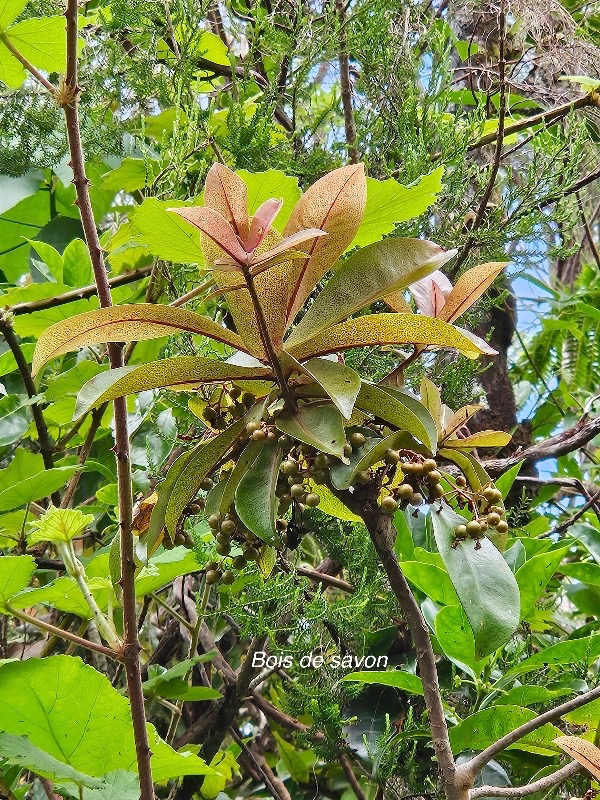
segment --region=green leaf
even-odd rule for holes
[[[459,600],[453,585],[446,571],[432,564],[415,561],[403,561],[400,565],[407,579],[422,592],[436,602],[446,605],[459,605]]]
[[[464,519],[444,503],[432,505],[431,517],[436,544],[473,630],[475,641],[475,654],[478,659],[493,652],[508,642],[518,626],[520,602],[518,585],[507,563],[493,544],[485,537],[476,542],[472,539],[456,542],[454,532],[456,526],[464,523]]]
[[[460,328],[435,318],[405,313],[379,313],[350,319],[340,323],[298,344],[286,346],[286,350],[300,361],[313,357],[355,348],[380,345],[410,344],[456,349],[470,359],[474,359],[483,354],[494,355],[496,351],[481,339]]]
[[[401,431],[391,434],[384,438],[369,436],[369,431],[364,429],[366,440],[364,445],[353,452],[348,459],[349,464],[336,463],[331,466],[330,473],[333,486],[339,490],[348,489],[357,473],[368,468],[382,460],[388,449],[404,448],[408,449],[419,448],[418,443],[406,431]]]
[[[0,716],[5,732],[17,736],[26,736],[32,744],[72,768],[96,778],[118,769],[135,771],[136,759],[129,701],[111,686],[109,679],[75,657],[60,655],[47,658],[13,662],[0,666]],[[153,754],[151,761],[154,780],[158,782],[185,774],[204,774],[211,771],[202,760],[188,752],[185,757],[160,740],[153,727],[149,726],[150,748]]]
[[[360,671],[348,674],[340,679],[342,681],[389,686],[400,689],[411,694],[423,696],[423,687],[421,679],[417,676],[400,669],[385,671]]]
[[[539,704],[548,704],[559,698],[567,695],[571,693],[569,689],[551,690],[543,686],[531,685],[520,685],[513,688],[494,700],[494,705],[514,705],[524,707]]]
[[[274,442],[265,444],[252,466],[251,470],[247,471],[240,481],[235,492],[235,505],[236,511],[242,523],[260,539],[268,543],[272,542],[276,534],[275,524],[278,501],[275,491],[282,455],[281,448]]]
[[[224,484],[222,492],[219,500],[219,506],[214,513],[226,514],[234,501],[236,492],[240,482],[256,460],[263,447],[263,443],[259,441],[250,441],[238,459],[227,480]],[[208,504],[205,510],[205,516],[209,517]]]
[[[89,410],[118,397],[157,388],[168,388],[173,391],[194,391],[209,383],[230,380],[243,381],[244,379],[253,380],[261,377],[268,378],[272,376],[270,368],[238,366],[221,361],[194,356],[176,356],[133,367],[129,366],[115,369],[98,374],[85,384],[78,395],[74,416],[77,418]]]
[[[202,31],[199,39],[196,43],[196,53],[205,59],[213,63],[226,66],[230,66],[229,51],[227,45],[223,42],[219,36],[209,31]]]
[[[346,319],[356,312],[388,294],[403,288],[437,270],[457,252],[447,251],[431,241],[416,239],[392,238],[365,247],[349,257],[339,266],[286,341],[286,348],[304,341],[336,323]]]
[[[517,571],[515,577],[519,588],[521,600],[521,620],[526,619],[533,613],[537,601],[544,591],[548,583],[558,568],[562,559],[568,554],[570,547],[539,554],[527,560]]]
[[[485,470],[471,454],[453,450],[450,448],[440,448],[439,455],[457,464],[467,479],[471,487],[474,491],[478,491],[484,486],[491,483],[491,479]]]
[[[441,191],[444,167],[442,166],[423,176],[409,186],[402,185],[392,178],[382,181],[367,177],[367,202],[362,222],[351,245],[361,247],[380,240],[385,235],[392,232],[398,223],[412,219],[420,215],[436,202],[437,194]]]
[[[129,193],[146,188],[152,185],[155,175],[158,171],[158,162],[152,159],[126,157],[117,168],[112,170],[105,175],[102,182],[102,188],[107,191],[114,192],[124,191]]]
[[[17,364],[11,351],[8,350],[0,355],[0,377],[10,373],[17,369]],[[21,346],[22,351],[25,358],[28,363],[31,361],[35,345],[31,343],[22,343]]]
[[[520,461],[495,480],[495,485],[498,490],[501,491],[503,499],[506,499],[507,496],[524,462],[525,461]]]
[[[437,429],[434,421],[426,407],[416,399],[404,392],[386,387],[376,386],[363,381],[356,403],[359,409],[370,413],[402,431],[406,431],[423,443],[429,452],[435,453],[437,445]]]
[[[158,485],[157,489],[158,499],[152,511],[149,528],[147,534],[142,541],[147,553],[152,553],[163,532],[168,503],[175,486],[186,465],[198,452],[204,446],[205,442],[201,442],[194,448],[181,454],[171,465],[163,482]],[[117,545],[116,553],[120,552]]]
[[[204,257],[200,248],[200,231],[188,223],[178,214],[169,213],[167,209],[186,206],[191,204],[174,201],[160,201],[154,198],[147,198],[141,204],[130,211],[130,221],[133,227],[139,234],[136,238],[136,243],[145,245],[154,256],[176,263],[205,265]]]
[[[204,663],[213,659],[216,652],[212,651],[179,662],[173,667],[169,669],[165,669],[162,667],[152,667],[149,669],[158,669],[163,671],[156,674],[151,677],[143,683],[144,694],[151,695],[159,693],[162,685],[174,679],[178,678],[185,677],[194,666],[199,663]]]
[[[62,762],[33,744],[24,736],[17,736],[4,732],[0,732],[0,759],[7,764],[20,766],[53,781],[70,781],[79,786],[98,788],[103,785],[103,781],[79,771]]]
[[[502,678],[496,683],[496,688],[500,688],[517,676],[550,666],[559,666],[561,669],[570,664],[590,665],[600,654],[600,634],[592,634],[591,636],[579,639],[562,641],[541,650],[508,670]]]
[[[68,244],[63,253],[64,273],[64,282],[71,286],[79,287],[94,284],[94,276],[88,248],[84,241],[77,237]]]
[[[90,608],[75,580],[67,576],[61,576],[47,585],[36,588],[26,589],[15,596],[11,602],[11,606],[17,609],[23,609],[40,604],[54,608],[65,613],[73,614],[83,619],[92,619],[92,614]],[[90,586],[97,603],[101,610],[107,610],[110,589],[106,586],[94,588]]]
[[[59,542],[66,543],[70,541],[85,528],[92,523],[94,519],[93,515],[87,515],[76,509],[55,508],[51,505],[42,516],[35,521],[33,531],[28,537],[31,544],[45,541],[55,543]]]
[[[511,731],[537,717],[536,713],[528,709],[507,705],[478,711],[451,729],[449,733],[452,750],[456,754],[466,750],[483,750]],[[557,749],[552,742],[560,733],[559,729],[550,724],[546,724],[521,739],[506,749],[517,749],[536,754],[545,755],[556,755]]]
[[[230,345],[237,349],[246,350],[240,338],[209,318],[181,308],[144,303],[104,308],[75,316],[55,324],[40,336],[34,356],[32,368],[35,374],[48,361],[62,354],[92,345],[112,342],[139,341],[167,336],[184,331],[205,336]]]
[[[458,605],[452,605],[441,608],[435,618],[435,633],[439,644],[446,656],[461,669],[469,674],[475,679],[481,674],[485,660],[478,661],[475,650],[475,641],[471,626],[462,606]]]
[[[335,406],[316,402],[300,406],[297,411],[290,413],[285,411],[276,419],[276,427],[284,433],[299,441],[313,446],[324,453],[333,455],[345,461],[343,450],[346,440],[342,417]]]
[[[27,0],[0,0],[0,28],[5,29],[21,14],[27,4]]]
[[[568,563],[562,566],[560,572],[581,582],[594,586],[600,586],[600,565],[590,562],[582,562],[578,563]]]
[[[32,556],[24,555],[17,556],[0,556],[0,613],[10,613],[6,611],[6,605],[12,597],[28,585],[36,569],[36,564],[35,560]]]
[[[200,567],[194,552],[182,546],[169,550],[165,550],[150,558],[147,565],[140,570],[135,580],[135,591],[138,598],[157,591],[179,576],[199,571]]]
[[[12,25],[2,32],[22,56],[34,66],[48,72],[64,72],[66,65],[66,34],[64,17],[60,16],[30,18]],[[0,38],[0,79],[12,88],[19,88],[25,79],[26,73],[20,63]]]
[[[245,418],[233,424],[219,435],[213,438],[194,451],[192,456],[184,465],[176,481],[168,486],[170,491],[166,506],[164,521],[169,533],[174,536],[177,524],[185,508],[194,497],[198,491],[200,484],[210,473],[219,460],[224,456],[241,432],[245,425]],[[158,503],[152,515],[153,520],[158,508]],[[159,490],[159,501],[162,496]]]
[[[301,195],[297,177],[288,176],[279,170],[270,169],[263,172],[253,173],[243,170],[239,170],[235,173],[240,176],[246,185],[247,189],[248,206],[249,214],[253,215],[262,203],[269,199],[274,198],[282,200],[283,205],[272,226],[281,233],[284,229],[295,205]]]
[[[102,785],[97,788],[83,787],[82,800],[138,800],[140,793],[140,789],[138,777],[135,773],[122,770],[118,770],[103,776]]]
[[[23,448],[18,448],[13,459],[7,468],[0,470],[0,511],[8,511],[51,495],[54,491],[63,488],[66,482],[76,470],[77,466],[67,467],[62,467],[45,470],[42,455],[34,454]]]
[[[357,372],[342,363],[325,359],[315,358],[303,364],[301,368],[303,372],[308,374],[318,383],[333,402],[345,419],[350,419],[361,385],[361,379]]]
[[[30,240],[31,246],[42,259],[52,274],[58,284],[64,283],[73,286],[77,284],[69,284],[63,277],[64,268],[62,255],[51,245],[41,241],[34,240]]]
[[[273,734],[279,755],[292,780],[298,783],[308,783],[310,776],[308,765],[294,745],[288,742],[274,730]]]

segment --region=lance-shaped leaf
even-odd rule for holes
[[[488,539],[483,538],[476,542],[472,539],[456,542],[454,531],[457,525],[464,524],[464,519],[444,503],[432,505],[431,517],[436,544],[473,630],[477,659],[490,654],[508,642],[518,626],[520,617],[520,594],[515,578],[504,558]]]
[[[345,419],[350,419],[361,384],[360,376],[354,370],[342,363],[325,359],[312,359],[304,364],[301,364],[284,352],[282,362],[286,369],[293,369],[311,378],[323,389],[326,395],[330,397]]]
[[[444,321],[453,322],[474,304],[493,282],[500,272],[507,266],[509,262],[492,262],[479,265],[468,270],[459,278],[455,286],[447,297],[439,315]]]
[[[464,438],[449,439],[445,442],[445,446],[450,448],[465,449],[480,447],[490,447],[497,448],[505,446],[511,441],[512,436],[508,433],[490,430],[486,430],[475,433]]]
[[[226,514],[235,499],[235,494],[240,482],[249,470],[256,460],[263,447],[263,442],[259,441],[250,441],[238,459],[227,480],[220,482],[217,486],[223,485],[222,491],[219,500],[219,508],[212,513]],[[207,510],[206,516],[210,516]]]
[[[202,482],[209,474],[235,441],[246,424],[246,420],[242,418],[217,436],[211,439],[198,450],[194,454],[184,466],[169,495],[165,516],[165,525],[170,535],[174,536],[177,524],[184,510],[188,504],[195,496]],[[159,490],[159,502],[161,497]]]
[[[343,451],[346,440],[342,418],[339,411],[333,405],[316,402],[301,406],[293,413],[285,411],[277,418],[276,423],[277,428],[297,440],[313,446],[322,452],[333,455],[346,462]]]
[[[252,470],[247,472],[241,479],[235,492],[235,508],[241,522],[260,539],[268,543],[272,542],[276,534],[275,524],[278,501],[275,491],[282,455],[282,451],[276,442],[265,444],[252,466]]]
[[[490,477],[478,461],[469,453],[444,447],[439,450],[439,455],[453,462],[461,469],[468,481],[472,489],[477,492],[483,487],[492,483]]]
[[[255,250],[261,245],[265,235],[273,223],[282,206],[282,201],[272,198],[270,198],[260,205],[252,218],[249,229],[248,235],[245,240],[246,246],[251,251]]]
[[[246,263],[248,254],[240,242],[231,224],[217,211],[207,206],[194,206],[167,209],[177,214],[200,230],[214,242],[232,259],[234,264]]]
[[[271,369],[264,367],[245,367],[201,357],[189,356],[178,356],[148,363],[141,366],[128,366],[107,371],[100,373],[86,383],[79,392],[74,415],[75,419],[90,409],[115,398],[147,390],[166,387],[173,391],[191,391],[199,388],[206,383],[234,380],[238,381],[272,377]]]
[[[417,441],[405,431],[398,431],[384,438],[368,436],[364,445],[353,452],[349,458],[349,464],[335,463],[331,468],[330,472],[332,485],[339,490],[346,490],[351,484],[356,474],[383,460],[384,456],[388,449],[405,448],[418,451],[422,449]]]
[[[420,383],[420,391],[421,401],[430,413],[436,425],[438,431],[438,435],[441,434],[442,405],[440,391],[436,385],[425,376]]]
[[[442,439],[446,439],[453,435],[460,428],[483,407],[481,404],[472,404],[463,407],[454,413],[448,422],[443,426]]]
[[[402,431],[406,431],[423,443],[430,453],[435,453],[437,443],[437,429],[429,412],[422,403],[403,392],[363,382],[356,404],[359,409],[370,413]]]
[[[204,196],[205,204],[220,213],[233,227],[237,235],[243,240],[248,236],[249,226],[247,189],[243,180],[227,167],[216,162],[208,171],[205,183]]]
[[[350,319],[336,325],[297,345],[293,345],[285,349],[298,360],[359,347],[380,345],[403,344],[429,345],[456,349],[469,358],[474,359],[484,354],[492,354],[496,353],[486,342],[456,327],[437,319],[411,314],[382,313]]]
[[[342,167],[327,174],[308,189],[297,203],[284,231],[284,237],[304,229],[315,228],[325,231],[329,236],[314,240],[307,250],[309,256],[305,261],[292,265],[288,277],[290,292],[287,305],[286,319],[289,325],[314,287],[345,250],[354,238],[362,220],[366,203],[366,183],[363,164]]]
[[[375,301],[420,279],[437,269],[455,255],[456,251],[446,251],[438,245],[428,240],[394,238],[366,246],[341,264],[289,337],[287,343],[292,344],[302,341],[346,318]]]
[[[570,736],[562,736],[554,739],[554,743],[578,762],[600,782],[600,749],[590,742],[582,738]]]
[[[88,346],[113,342],[131,342],[159,338],[183,331],[206,336],[246,352],[246,347],[238,335],[224,328],[208,318],[184,309],[146,303],[142,304],[116,306],[83,313],[60,321],[46,329],[38,340],[32,366],[34,374],[48,361],[64,353]]]

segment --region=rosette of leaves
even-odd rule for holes
[[[286,545],[287,510],[332,503],[344,515],[344,493],[373,479],[379,483],[383,511],[443,496],[434,471],[439,436],[438,423],[427,404],[403,390],[368,383],[342,361],[341,353],[352,348],[407,344],[419,348],[453,348],[470,358],[495,352],[482,340],[452,322],[413,312],[403,296],[403,289],[434,272],[455,254],[430,241],[392,237],[350,252],[365,209],[367,184],[362,164],[335,169],[308,188],[296,204],[281,236],[271,227],[282,202],[270,198],[250,217],[246,186],[241,177],[218,163],[207,174],[203,205],[172,209],[200,231],[204,255],[235,326],[235,331],[203,315],[182,308],[148,304],[122,305],[82,314],[53,325],[39,339],[34,358],[34,371],[62,353],[91,345],[156,338],[180,331],[205,336],[227,345],[236,352],[226,362],[195,356],[182,356],[111,370],[96,376],[83,387],[78,398],[77,415],[117,397],[159,387],[191,393],[190,406],[208,425],[204,437],[174,462],[160,487],[146,538],[149,552],[164,534],[173,541],[200,490],[208,493],[195,502],[204,511],[217,538],[217,552],[225,558],[240,547],[233,566],[265,556],[265,547]],[[464,311],[483,293],[503,265],[491,264],[467,272],[446,297],[448,307]],[[379,299],[392,310],[384,313],[363,313]],[[411,497],[397,494],[410,471]],[[460,453],[482,443],[465,441]]]

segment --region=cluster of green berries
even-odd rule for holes
[[[403,473],[403,483],[397,486],[389,488],[389,494],[381,500],[380,507],[385,513],[392,514],[399,508],[404,508],[409,505],[416,508],[426,502],[441,498],[444,494],[444,489],[441,483],[442,475],[434,458],[424,458],[411,454],[411,459],[403,459],[400,451],[389,449],[384,456],[385,463],[391,467],[398,467]]]
[[[492,486],[488,486],[474,496],[472,506],[474,514],[474,519],[456,526],[455,531],[456,540],[463,540],[467,538],[472,538],[477,540],[490,529],[495,529],[498,534],[506,534],[509,528],[504,507],[502,505],[502,494],[498,489]],[[461,489],[467,486],[466,478],[459,476],[456,480],[456,485]]]
[[[202,412],[202,417],[211,428],[218,431],[224,430],[234,422],[242,418],[254,404],[257,398],[250,392],[243,392],[238,386],[232,386],[228,391],[220,390],[215,395],[211,403],[206,406]]]

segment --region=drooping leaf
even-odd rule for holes
[[[260,539],[268,543],[272,542],[276,534],[275,524],[278,501],[275,491],[282,455],[281,448],[274,442],[265,444],[252,466],[252,470],[247,471],[241,479],[235,491],[235,505],[236,511],[242,523]]]
[[[196,494],[201,483],[231,446],[241,432],[245,424],[245,420],[241,419],[217,436],[211,439],[200,448],[196,450],[189,460],[185,464],[175,483],[171,487],[165,514],[165,524],[169,533],[174,536],[177,524],[185,508]],[[159,489],[159,503],[161,498],[161,494]]]
[[[6,605],[10,599],[28,585],[35,571],[36,567],[35,559],[31,556],[25,555],[17,556],[0,556],[0,613],[7,614]]]
[[[34,374],[48,361],[63,353],[76,350],[82,347],[111,342],[138,341],[157,338],[184,331],[209,337],[243,351],[247,350],[239,337],[206,317],[184,309],[145,303],[131,305],[115,306],[81,314],[56,324],[47,329],[38,340],[32,365]]]
[[[464,519],[444,503],[433,505],[431,515],[436,544],[473,630],[477,659],[489,654],[510,640],[518,625],[520,604],[519,590],[514,576],[501,554],[487,538],[455,542],[454,530],[457,525],[464,524]]]
[[[481,431],[463,438],[449,439],[445,442],[445,446],[449,448],[464,449],[483,447],[499,448],[508,444],[511,440],[512,436],[508,433],[497,431],[488,430]]]
[[[392,178],[382,181],[367,176],[367,197],[365,210],[361,225],[351,245],[361,247],[380,240],[385,235],[392,232],[397,224],[419,216],[436,201],[437,195],[441,190],[444,167],[438,167],[428,174],[423,176],[409,186],[402,185]]]
[[[301,753],[292,743],[286,741],[278,732],[274,730],[273,735],[279,756],[290,776],[293,780],[299,783],[308,783],[310,776],[310,772],[309,767],[305,760],[302,758]]]
[[[285,411],[276,419],[276,427],[299,441],[314,446],[322,452],[336,456],[345,461],[343,450],[346,441],[342,417],[335,406],[319,402],[305,404],[292,413]]]
[[[228,511],[235,499],[235,494],[240,482],[244,476],[252,466],[256,460],[263,447],[263,443],[259,441],[250,441],[238,459],[230,473],[228,479],[219,483],[223,483],[223,489],[219,501],[219,506],[215,512],[211,512],[208,508],[208,502],[205,511],[205,516],[210,516],[210,513],[218,513],[224,514]]]
[[[350,455],[348,464],[340,463],[333,464],[330,469],[331,480],[334,487],[339,490],[346,490],[351,484],[356,474],[383,460],[385,453],[390,449],[406,448],[419,450],[419,445],[413,437],[404,430],[393,433],[384,438],[368,436],[365,428],[366,441],[362,447],[358,448]]]
[[[457,464],[467,479],[472,489],[478,491],[484,486],[491,483],[491,479],[477,460],[469,453],[459,450],[444,447],[439,450],[439,455]]]
[[[468,270],[462,274],[448,296],[439,314],[440,318],[449,322],[453,322],[472,306],[487,289],[503,269],[507,266],[509,262],[493,262],[479,265]]]
[[[339,168],[329,173],[312,185],[302,196],[296,205],[284,231],[284,237],[303,229],[315,228],[325,231],[327,236],[313,241],[307,250],[309,259],[291,264],[287,284],[290,288],[286,315],[287,325],[291,323],[313,288],[353,240],[362,219],[366,202],[366,183],[363,164],[357,164]]]
[[[315,358],[298,367],[304,373],[309,375],[320,385],[336,406],[345,419],[350,419],[361,385],[360,376],[354,370],[342,363],[325,359]]]
[[[136,759],[129,701],[117,691],[106,677],[77,658],[60,655],[41,659],[33,659],[6,664],[0,668],[0,715],[5,732],[17,736],[26,736],[32,744],[74,769],[97,778],[115,770],[135,770]],[[158,737],[153,727],[149,726],[153,776],[156,781],[187,774],[205,774],[211,770],[201,759],[188,753],[184,759]]]
[[[34,531],[28,536],[30,544],[46,541],[68,543],[93,521],[93,515],[86,515],[78,509],[64,509],[51,506],[35,523]]]
[[[579,763],[598,780],[600,780],[600,749],[593,744],[579,737],[567,736],[560,736],[554,739],[554,743],[573,758]]]
[[[99,778],[95,778],[77,770],[54,757],[33,744],[24,736],[17,736],[4,732],[0,732],[0,758],[7,764],[21,766],[53,781],[70,781],[79,786],[98,788],[102,787],[103,781]]]
[[[157,388],[168,388],[172,391],[193,391],[208,383],[231,380],[242,381],[246,378],[252,380],[262,377],[269,378],[272,374],[270,368],[247,368],[212,359],[193,356],[177,356],[134,367],[124,367],[100,373],[85,384],[78,395],[75,413],[75,418],[107,401],[126,395]]]
[[[423,687],[421,679],[415,675],[399,669],[394,670],[380,671],[360,671],[351,673],[344,676],[340,679],[341,681],[390,686],[415,695],[423,696]]]
[[[277,559],[278,550],[270,545],[266,544],[259,548],[258,552],[257,565],[263,578],[268,578],[271,574],[275,566]]]
[[[286,348],[290,354],[300,361],[316,356],[347,350],[352,348],[378,345],[403,344],[431,345],[438,347],[456,349],[469,358],[474,359],[483,354],[496,354],[483,340],[471,335],[467,336],[465,331],[440,320],[413,314],[380,313],[350,319],[336,325],[299,344]]]
[[[400,565],[407,579],[422,592],[435,601],[444,605],[457,605],[459,601],[456,592],[448,574],[445,570],[433,564],[417,561],[403,561]]]
[[[405,287],[433,271],[452,258],[456,251],[447,251],[431,241],[416,239],[393,238],[367,246],[352,255],[340,265],[286,341],[286,347],[302,342],[340,321],[346,319],[359,310],[390,293]]]
[[[165,527],[165,520],[169,501],[174,488],[186,466],[204,446],[204,442],[200,442],[195,448],[181,454],[171,465],[163,482],[158,485],[157,490],[158,499],[153,509],[147,534],[143,539],[147,554],[151,554],[154,550],[162,535]]]
[[[525,619],[533,612],[537,600],[541,596],[550,580],[558,568],[562,560],[569,552],[569,548],[563,548],[534,556],[526,561],[517,571],[515,577],[519,588],[521,600],[521,619]]]
[[[453,752],[457,754],[465,750],[483,750],[503,736],[536,717],[536,713],[528,709],[507,705],[498,707],[485,709],[477,712],[450,729],[450,741]],[[507,749],[517,749],[542,755],[553,755],[557,752],[553,743],[559,730],[551,724],[547,724],[520,739]]]
[[[404,392],[385,387],[376,386],[363,381],[356,403],[359,409],[370,413],[402,431],[408,432],[422,442],[429,452],[435,453],[437,445],[437,430],[434,422],[429,412],[422,403]]]

